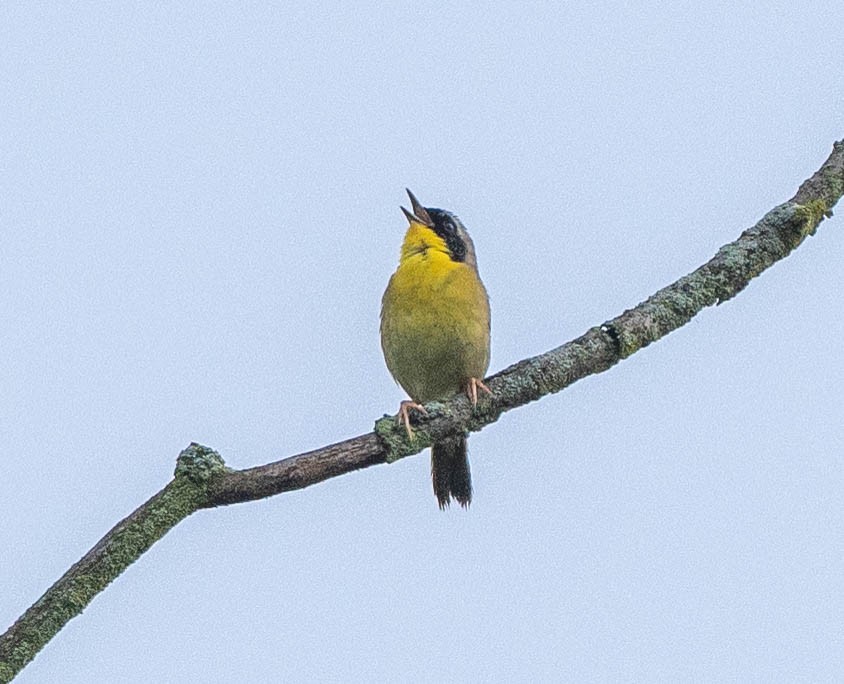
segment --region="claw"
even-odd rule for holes
[[[429,414],[422,404],[410,400],[406,400],[401,402],[399,411],[397,415],[397,423],[404,424],[409,439],[413,440],[413,432],[410,423],[409,409],[414,409],[427,416]]]
[[[488,394],[492,396],[492,391],[480,380],[476,378],[470,378],[467,384],[466,392],[468,397],[474,408],[477,404],[478,398],[478,389],[480,389]]]

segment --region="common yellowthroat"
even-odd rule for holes
[[[408,410],[415,409],[424,412],[423,403],[437,399],[444,399],[461,390],[467,393],[473,405],[477,404],[478,390],[492,393],[481,381],[488,367],[490,348],[490,315],[488,295],[479,276],[473,243],[465,228],[455,215],[445,210],[423,207],[408,189],[412,212],[401,207],[409,222],[402,246],[398,268],[392,276],[382,299],[381,322],[381,343],[387,367],[396,381],[412,399],[402,402],[398,416],[412,437]],[[431,448],[431,471],[434,491],[441,509],[448,506],[453,497],[464,508],[471,502],[472,489],[465,434],[437,441]]]

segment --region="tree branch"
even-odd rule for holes
[[[793,198],[775,208],[733,242],[722,247],[710,261],[633,308],[553,350],[519,362],[485,380],[494,396],[484,399],[474,411],[464,396],[427,404],[429,416],[419,422],[412,442],[392,416],[377,420],[374,432],[262,466],[241,470],[228,469],[219,455],[209,448],[193,443],[179,455],[174,478],[166,487],[112,529],[85,556],[72,567],[0,637],[0,682],[10,681],[69,620],[81,612],[93,598],[170,529],[196,510],[255,500],[296,489],[378,463],[388,463],[421,451],[437,439],[466,430],[476,431],[497,420],[504,412],[565,388],[580,379],[605,370],[681,326],[706,307],[726,301],[746,287],[750,280],[795,249],[821,223],[844,193],[844,140],[835,143],[831,155],[817,172],[802,184]]]

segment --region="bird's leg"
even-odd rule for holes
[[[409,439],[413,440],[413,432],[410,423],[409,409],[414,409],[427,416],[428,412],[423,405],[411,400],[406,400],[401,402],[399,411],[397,415],[397,422],[404,424]]]
[[[477,404],[478,396],[478,389],[480,389],[488,394],[492,397],[492,391],[480,380],[474,377],[469,379],[466,389],[466,393],[474,408]]]

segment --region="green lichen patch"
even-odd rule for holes
[[[802,231],[801,239],[808,235],[814,235],[819,225],[825,217],[831,216],[831,212],[824,201],[818,199],[799,205],[795,205],[796,213],[802,220]]]
[[[374,431],[382,441],[386,450],[385,462],[392,463],[404,457],[418,453],[431,445],[432,441],[431,437],[427,431],[421,428],[413,428],[413,437],[409,439],[404,426],[398,423],[395,416],[385,416],[375,422]]]
[[[176,478],[187,478],[196,483],[205,483],[215,475],[227,471],[223,458],[214,450],[197,443],[192,443],[179,454],[174,474]]]

